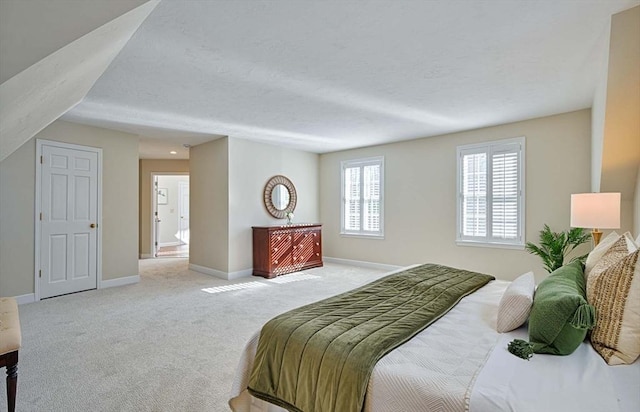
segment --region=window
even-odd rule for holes
[[[341,233],[347,235],[355,235],[383,237],[383,203],[384,157],[379,157],[346,161],[341,162],[341,191],[342,195],[341,210]]]
[[[501,246],[519,248],[524,246],[524,180],[525,138],[521,137],[473,145],[459,146],[457,150],[458,168],[457,223],[457,244]]]

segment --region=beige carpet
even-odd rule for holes
[[[286,275],[273,281],[255,277],[225,281],[187,270],[187,259],[150,259],[140,261],[141,282],[134,285],[84,292],[20,306],[23,346],[20,352],[17,411],[226,411],[231,382],[241,350],[249,337],[263,323],[278,313],[353,288],[382,276],[382,271],[330,264],[298,274]],[[5,388],[2,383],[0,399],[0,411],[6,410]]]

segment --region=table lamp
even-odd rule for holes
[[[620,228],[620,209],[621,193],[580,193],[571,195],[571,227],[592,228],[592,235],[595,248],[599,243],[602,233],[599,229],[615,229]]]

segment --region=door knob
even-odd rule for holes
[[[90,226],[90,228],[95,228],[98,226],[94,223],[91,223]]]

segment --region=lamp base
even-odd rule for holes
[[[602,236],[602,232],[597,229],[594,228],[591,233],[593,240],[593,244],[594,248],[598,245]]]

